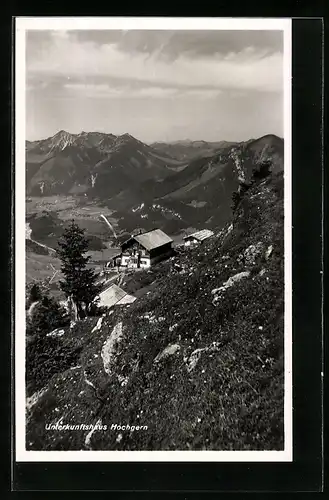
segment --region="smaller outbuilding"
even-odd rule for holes
[[[182,239],[184,239],[184,245],[187,246],[194,246],[199,244],[214,235],[213,231],[206,229],[204,229],[189,235],[188,235]]]
[[[102,307],[110,307],[124,305],[133,303],[137,298],[131,295],[130,295],[118,286],[115,284],[113,284],[107,288],[99,294],[99,299],[98,305]]]

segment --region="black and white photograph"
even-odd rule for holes
[[[21,461],[292,461],[291,204],[291,23],[290,19],[110,18],[31,18],[16,18],[16,251],[15,363],[16,455]]]

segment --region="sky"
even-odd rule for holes
[[[63,31],[55,30],[35,31],[29,30],[26,34],[26,139],[36,140],[52,136],[61,129],[72,133],[99,131],[117,135],[128,133],[145,142],[182,140],[241,141],[271,133],[283,137],[283,31],[222,31],[118,30],[81,30]]]

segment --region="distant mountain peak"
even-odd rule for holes
[[[116,147],[119,147],[123,145],[139,145],[143,144],[143,143],[128,133],[124,133],[126,134],[119,135],[115,140]],[[146,146],[145,143],[144,146]]]
[[[123,134],[119,136],[118,135],[118,140],[123,141],[127,141],[125,142],[132,141],[136,141],[137,143],[137,139],[130,134],[129,133],[125,133]]]
[[[62,150],[69,145],[73,144],[76,138],[76,135],[70,133],[64,130],[61,130],[55,134],[51,139],[51,146],[50,150],[52,151],[54,149],[58,149]]]
[[[66,137],[75,137],[75,134],[72,134],[62,129],[62,130],[59,131],[55,134],[54,134],[53,138]]]

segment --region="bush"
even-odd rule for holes
[[[270,175],[271,171],[272,164],[270,160],[262,162],[258,167],[254,167],[252,174],[252,182],[263,179]]]
[[[35,283],[29,283],[26,287],[26,294],[25,298],[26,302],[26,309],[28,309],[32,303],[41,300],[41,298],[49,294],[49,279],[46,279],[48,280],[33,282]]]
[[[63,308],[52,298],[47,295],[45,295],[37,305],[35,310],[32,314],[32,317],[27,319],[26,332],[29,335],[38,335],[36,336],[44,335],[57,328],[67,325],[69,321],[68,316],[64,308]]]
[[[40,287],[37,283],[33,283],[29,291],[29,302],[32,303],[41,299],[42,297],[42,293]]]
[[[244,182],[240,182],[239,185],[238,190],[232,193],[232,208],[233,212],[234,212],[239,204],[243,197],[246,192],[251,186],[250,184]]]
[[[27,394],[30,395],[44,387],[54,374],[64,371],[78,361],[82,346],[76,346],[74,341],[63,345],[60,338],[48,337],[42,336],[36,338],[28,345],[26,355],[26,372]]]
[[[234,212],[243,198],[246,192],[252,185],[261,180],[269,176],[271,173],[272,162],[269,160],[262,162],[259,166],[254,168],[252,174],[251,181],[250,183],[240,182],[239,186],[237,191],[233,192],[232,197],[232,211]]]

